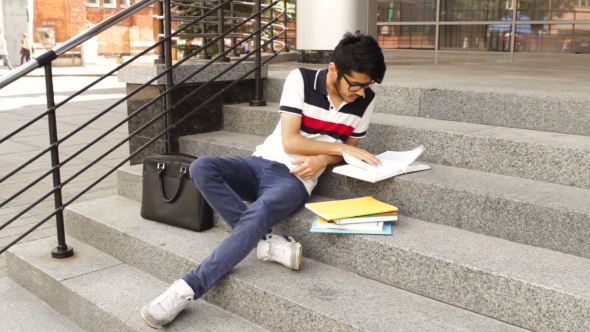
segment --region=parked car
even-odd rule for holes
[[[583,38],[579,40],[566,40],[563,47],[562,52],[571,53],[586,54],[590,54],[590,42],[585,38]]]

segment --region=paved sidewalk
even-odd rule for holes
[[[2,136],[15,130],[46,110],[46,103],[44,79],[33,73],[0,90],[0,122],[3,126]],[[125,95],[125,84],[117,83],[117,76],[112,76],[57,110],[58,137],[62,138]],[[48,147],[47,116],[2,144],[0,150],[0,177],[15,169]],[[60,162],[64,160],[126,117],[126,104],[123,103],[95,122],[74,135],[60,145]],[[63,202],[66,202],[104,174],[128,155],[128,144],[125,143],[105,158],[63,187]],[[109,71],[109,66],[100,68],[63,68],[56,71],[56,77],[54,82],[56,103],[62,100],[91,82],[97,77],[80,77],[76,72],[94,76],[100,76]],[[127,136],[127,124],[120,127],[62,167],[61,181],[65,181]],[[0,246],[5,246],[27,231],[55,209],[52,195],[0,231]],[[0,203],[34,181],[51,168],[51,156],[47,153],[0,185]],[[5,223],[52,189],[53,185],[52,175],[49,175],[24,193],[0,208],[0,224]],[[116,174],[112,174],[81,197],[77,202],[117,194]],[[55,219],[51,218],[21,241],[25,242],[47,237],[53,237],[57,246]],[[4,253],[0,257],[0,278],[6,277],[6,265]],[[48,254],[53,248],[47,248]]]
[[[86,76],[101,76],[115,69],[119,65],[104,65],[100,66],[94,66],[72,67],[53,67],[52,70],[54,76],[79,76],[77,77]],[[29,77],[40,77],[44,76],[44,68],[39,68],[26,75]],[[8,67],[0,67],[0,76],[3,76],[9,72]],[[16,69],[19,66],[15,66]]]

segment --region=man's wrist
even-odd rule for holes
[[[325,167],[329,165],[338,163],[342,161],[342,157],[338,155],[333,155],[324,154],[316,156],[322,161],[323,167]]]

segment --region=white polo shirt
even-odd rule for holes
[[[353,103],[342,102],[339,108],[335,107],[330,98],[326,88],[326,81],[327,69],[315,70],[301,68],[292,71],[288,76],[285,82],[280,102],[279,112],[286,112],[298,115],[302,117],[300,132],[302,136],[319,141],[341,143],[350,137],[360,138],[365,137],[375,105],[375,94],[370,88],[366,88],[364,98],[357,98]],[[253,155],[285,164],[290,169],[298,168],[292,162],[301,158],[301,155],[285,153],[282,143],[281,126],[280,120],[274,131],[265,141],[262,145],[258,145]],[[318,178],[326,168],[323,168],[314,178],[306,180],[299,178],[305,186],[309,194],[317,184]]]

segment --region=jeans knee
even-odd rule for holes
[[[214,157],[206,156],[197,158],[190,166],[189,169],[189,173],[195,184],[196,184],[198,188],[200,183],[203,183],[204,179],[208,178],[215,175],[216,173],[215,169],[215,165],[213,161]]]
[[[258,235],[262,234],[262,235],[266,234],[268,230],[285,218],[289,213],[282,208],[275,204],[264,201],[264,199],[260,199],[253,203],[252,203],[249,209],[246,213],[251,213],[251,219],[256,220],[256,222],[248,223],[245,226],[249,228]]]

